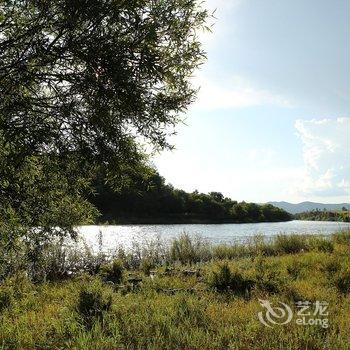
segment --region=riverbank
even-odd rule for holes
[[[322,221],[343,222],[350,222],[350,211],[346,210],[338,211],[329,211],[313,210],[315,211],[311,211],[295,214],[294,217],[297,220]]]
[[[348,328],[350,311],[350,232],[343,232],[329,237],[305,236],[279,236],[268,243],[258,236],[245,245],[227,245],[211,246],[185,235],[179,237],[169,248],[142,247],[137,251],[126,252],[120,250],[113,258],[113,263],[106,261],[102,255],[94,257],[83,251],[79,256],[72,254],[68,265],[68,256],[51,252],[46,259],[46,282],[32,284],[23,272],[18,272],[0,285],[0,339],[1,349],[192,349],[306,349],[347,349],[350,344]],[[284,325],[270,324],[271,328],[261,323],[258,316],[261,311],[266,316],[266,310],[261,305],[261,300],[268,301],[277,307],[281,301],[290,307],[294,317]],[[297,324],[298,301],[310,302],[309,309],[311,316],[306,317],[303,324]],[[327,321],[313,325],[309,324],[318,302],[327,303],[327,310],[317,317]],[[277,318],[276,323],[284,321]]]
[[[193,215],[172,215],[165,217],[142,217],[138,216],[118,217],[117,219],[105,220],[97,220],[96,225],[168,225],[205,224],[233,224],[256,223],[267,223],[286,222],[294,220],[291,216],[289,216],[283,219],[276,218],[276,219],[271,218],[267,219],[261,218],[255,220],[253,219],[238,220],[234,218],[207,218],[199,216]]]

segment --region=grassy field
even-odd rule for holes
[[[268,244],[259,238],[244,246],[239,245],[210,247],[196,244],[187,236],[179,237],[169,249],[169,259],[160,264],[150,257],[141,257],[137,266],[131,266],[130,257],[120,253],[114,262],[102,264],[94,273],[79,272],[59,280],[52,277],[50,281],[32,284],[23,272],[18,272],[0,285],[0,349],[211,349],[306,349],[350,349],[350,232],[343,232],[328,238],[305,236],[280,236]],[[297,324],[298,301],[308,301],[312,304],[308,310],[315,311],[314,302],[328,302],[327,316],[328,326]],[[258,312],[266,312],[258,300],[268,300],[275,308],[282,301],[293,310],[293,318],[289,323],[266,326],[259,321]],[[306,320],[316,317],[311,314]]]

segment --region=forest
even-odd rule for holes
[[[345,208],[342,208],[344,209],[340,211],[318,210],[314,210],[295,214],[294,217],[297,220],[324,221],[331,221],[346,222],[350,222],[350,211]]]
[[[235,223],[268,222],[287,221],[292,219],[292,215],[270,204],[259,205],[254,203],[238,202],[226,197],[220,192],[201,193],[197,191],[190,193],[175,188],[171,185],[166,183],[164,178],[156,171],[150,168],[149,171],[150,175],[146,177],[139,174],[133,176],[132,185],[116,191],[102,181],[96,181],[94,194],[89,197],[90,200],[99,211],[101,215],[97,219],[99,223],[167,223]]]

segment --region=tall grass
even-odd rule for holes
[[[279,237],[266,241],[260,237],[254,238],[246,244],[212,246],[204,242],[200,243],[191,237],[178,238],[181,242],[175,255],[171,254],[172,247],[162,247],[162,254],[158,256],[140,247],[136,265],[135,251],[119,251],[98,261],[91,255],[77,257],[66,251],[59,259],[66,271],[72,271],[66,277],[50,275],[44,283],[31,283],[29,273],[19,271],[0,282],[0,349],[12,350],[47,349],[215,349],[263,349],[350,349],[350,336],[348,330],[350,319],[350,231],[328,237],[302,236]],[[268,300],[276,305],[283,300],[296,312],[295,301],[325,301],[329,303],[329,329],[313,326],[300,326],[292,322],[288,325],[269,328],[259,323],[257,313],[262,311],[258,299]],[[140,287],[136,289],[127,287],[130,275],[142,277]],[[188,274],[188,270],[197,272]]]
[[[37,262],[34,280],[39,281],[53,281],[67,278],[85,272],[93,275],[101,273],[106,274],[108,269],[114,268],[112,262],[118,261],[119,267],[134,270],[140,269],[147,275],[153,268],[175,264],[189,265],[213,261],[230,260],[235,260],[243,258],[253,258],[260,255],[265,257],[292,254],[305,253],[311,251],[318,251],[328,253],[332,253],[336,244],[346,246],[350,245],[349,232],[344,231],[331,236],[303,235],[278,235],[271,238],[267,238],[261,235],[254,236],[245,242],[229,244],[210,244],[199,236],[194,236],[184,233],[177,237],[169,244],[162,242],[159,238],[149,241],[144,244],[134,242],[131,249],[126,250],[121,246],[107,254],[100,250],[96,255],[82,240],[79,244],[67,244],[62,241],[57,241],[47,245],[42,251],[41,262]],[[0,267],[4,274],[0,276],[0,280],[18,271],[27,271],[28,276],[33,276],[33,267],[28,265],[25,259],[25,254],[17,254],[16,259],[6,261]],[[3,253],[0,248],[0,254]]]

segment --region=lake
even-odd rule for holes
[[[136,225],[82,226],[78,228],[79,232],[84,238],[88,245],[95,250],[98,246],[98,240],[99,232],[102,232],[102,247],[104,251],[113,250],[120,245],[126,248],[130,248],[134,244],[146,244],[157,239],[166,243],[184,232],[194,235],[198,235],[208,242],[215,244],[224,243],[243,242],[255,235],[260,234],[270,238],[280,233],[289,234],[320,234],[327,235],[345,229],[350,229],[350,223],[338,222],[300,221],[288,221],[290,222],[268,223],[242,224],[189,224],[167,225]]]

